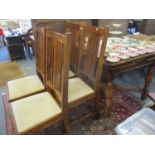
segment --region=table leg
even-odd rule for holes
[[[26,45],[26,49],[30,59],[32,59],[30,49],[29,45]]]
[[[105,117],[110,117],[111,113],[112,101],[113,92],[112,77],[109,72],[107,75],[106,89],[105,96],[105,102],[106,102],[104,110]]]
[[[146,75],[144,88],[142,92],[141,99],[144,100],[146,99],[149,92],[150,87],[153,77],[153,66],[152,66],[147,70],[147,74]]]

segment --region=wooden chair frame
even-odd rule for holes
[[[45,28],[46,29],[45,27],[36,27],[35,32],[35,36],[36,40],[35,44],[35,48],[37,52],[36,53],[36,71],[38,76],[41,80],[44,85],[45,85],[45,80],[46,82],[45,77],[46,79],[45,66],[45,42],[46,44],[45,40],[46,34]],[[12,100],[9,99],[9,89],[7,85],[8,95],[9,102],[17,100],[23,98],[39,93],[45,91],[45,89],[43,90],[32,93],[16,98]]]
[[[47,47],[52,43],[49,41],[51,35],[57,34],[55,33],[57,32],[53,32],[47,29],[46,34],[46,52],[45,61],[47,62],[46,71],[47,74],[45,82],[47,91],[51,92],[57,100],[59,103],[62,109],[62,115],[55,118],[54,120],[64,119],[65,131],[68,133],[70,130],[70,125],[72,125],[92,115],[94,115],[94,113],[91,113],[84,117],[74,121],[75,122],[70,122],[69,119],[69,109],[73,108],[73,107],[83,103],[88,100],[93,99],[95,102],[95,108],[96,106],[95,112],[96,116],[100,115],[99,114],[99,103],[98,99],[99,93],[99,88],[101,79],[103,63],[104,63],[104,53],[106,45],[107,37],[107,29],[101,28],[97,28],[93,26],[82,24],[80,27],[80,32],[79,36],[80,40],[79,45],[80,46],[78,64],[78,71],[77,73],[79,77],[85,81],[88,85],[94,89],[94,93],[90,95],[85,96],[77,100],[70,104],[68,104],[68,92],[65,90],[68,90],[68,82],[69,64],[70,50],[71,44],[67,46],[67,42],[60,38],[64,35],[60,33],[58,39],[62,40],[60,42],[65,44],[66,46],[65,47],[66,51],[64,55],[66,59],[65,60],[63,66],[64,71],[63,71],[62,75],[60,71],[59,63],[53,62],[54,56],[53,59],[49,59],[49,52],[52,52],[52,49],[55,48],[60,50],[60,47],[58,47],[56,42],[52,44],[52,48]],[[97,71],[95,72],[95,76],[93,77],[89,74],[84,69],[82,65],[84,61],[82,61],[85,56],[87,57],[87,54],[90,54],[93,48],[97,50],[96,53],[96,60],[97,64],[95,68],[93,68]],[[99,51],[96,46],[95,48],[92,43],[94,37],[90,37],[95,35],[96,39],[96,43],[100,41],[97,38],[103,41],[102,42],[100,50],[100,55],[99,53],[98,55]],[[39,126],[35,127],[35,128],[28,132],[27,131],[28,134],[35,131],[39,128],[41,129],[45,127],[49,124],[49,121]],[[89,49],[87,53],[85,51],[85,32],[89,33],[88,34],[88,49]],[[90,61],[93,61],[90,56],[89,58],[86,62],[86,66],[87,66],[85,69],[90,69],[92,68],[87,68],[90,63]],[[71,41],[71,37],[66,37],[66,39]],[[14,119],[12,120],[14,128],[16,128],[14,123]],[[60,73],[63,80],[59,80],[62,79],[57,75],[60,75]],[[57,59],[56,57],[57,62],[58,54],[56,54]],[[52,63],[49,64],[48,62],[52,62]],[[87,78],[86,82],[85,78]],[[49,66],[52,65],[54,66]],[[62,87],[61,89],[59,88]],[[53,124],[53,119],[52,122]]]
[[[26,49],[31,60],[32,58],[30,51],[30,47],[32,47],[33,53],[35,56],[34,52],[35,53],[34,45],[30,38],[30,35],[34,35],[33,30],[32,28],[28,30],[23,36],[25,44]]]
[[[80,50],[79,43],[80,39],[79,41],[80,37],[79,39],[80,33],[80,23],[68,21],[66,22],[65,23],[65,33],[69,32],[72,33],[71,49],[70,64],[70,68],[75,74],[75,76],[71,77],[68,78],[73,78],[77,76],[78,76],[79,68],[80,56],[79,58],[80,54],[79,55]]]
[[[45,37],[46,39],[46,28],[44,27],[36,27],[35,30],[35,36],[36,40],[35,42],[36,58],[36,70],[37,74],[45,85],[46,74],[46,70],[45,68],[46,64],[45,55],[46,57],[45,51],[46,41]]]
[[[60,42],[56,41],[52,43],[51,51],[48,52],[48,47],[51,43],[47,41],[46,41],[46,59],[47,63],[46,70],[47,75],[46,78],[46,86],[47,90],[51,91],[52,93],[60,104],[62,110],[64,123],[65,125],[65,132],[67,133],[70,131],[68,119],[68,96],[68,92],[65,90],[68,90],[68,83],[69,73],[70,55],[70,51],[71,45],[70,43],[72,39],[72,37],[71,33],[68,33],[64,39],[64,34],[59,33],[59,38]],[[47,38],[46,40],[48,40],[51,34],[52,34],[52,36],[56,38],[57,36],[54,34],[58,34],[53,31],[47,30]],[[61,54],[61,44],[65,44],[64,45],[65,50],[64,55],[58,55]],[[58,62],[60,62],[61,64],[63,57],[64,59],[63,64],[63,68],[61,68]],[[57,52],[57,53],[52,51],[53,48],[53,51],[55,47]],[[50,58],[50,54],[54,55],[53,56],[53,59]],[[63,74],[62,72],[63,69]],[[55,60],[55,64],[54,62]]]
[[[48,55],[48,57],[46,65],[46,73],[48,70],[48,74],[46,77],[46,87],[47,91],[51,93],[54,96],[62,110],[62,113],[48,120],[47,121],[36,126],[24,133],[22,134],[32,134],[47,127],[47,126],[51,125],[57,121],[58,121],[63,119],[65,127],[65,132],[69,132],[68,119],[67,102],[68,98],[67,94],[66,89],[68,89],[69,59],[70,57],[70,44],[69,42],[71,38],[71,35],[65,35],[58,33],[52,31],[47,29],[46,32],[46,59]],[[8,101],[6,95],[3,95],[3,101],[5,109],[6,118],[11,118],[12,131],[13,132],[9,134],[18,134],[16,125],[15,120],[11,106]],[[57,63],[58,60],[62,60],[62,63]],[[53,63],[51,64],[48,63],[52,61],[50,59],[52,59]],[[49,58],[49,55],[53,57]],[[59,79],[58,76],[62,76]],[[60,82],[60,85],[57,84]],[[7,123],[6,121],[6,125],[7,127]],[[63,47],[63,48],[60,47],[64,46]]]
[[[99,105],[99,93],[101,78],[102,74],[102,70],[104,62],[104,53],[106,46],[107,38],[107,34],[108,30],[104,28],[99,28],[89,25],[84,24],[82,23],[80,27],[80,46],[78,68],[78,76],[86,82],[94,91],[94,93],[83,97],[69,104],[69,109],[73,108],[73,107],[83,103],[88,100],[93,99],[95,103],[95,113],[98,119],[98,117],[100,112]],[[90,113],[82,118],[71,123],[71,125],[80,121],[92,115],[94,115],[94,113]],[[88,35],[87,53],[86,54],[85,43],[85,34],[87,31]],[[91,73],[93,68],[95,72],[95,76],[93,77],[88,71],[88,69]],[[85,63],[87,63],[83,66],[82,65],[82,60],[86,55],[86,59]],[[96,65],[94,59],[96,53],[96,62],[99,63]],[[93,40],[96,41],[95,45],[93,44]],[[99,42],[99,40],[103,40],[102,41],[101,45]],[[100,44],[100,45],[100,49],[99,51],[99,47],[96,46]],[[86,71],[82,68],[85,67],[86,67]],[[94,63],[95,67],[93,65],[93,61]],[[97,51],[94,54],[93,52]],[[87,80],[84,79],[87,78]]]

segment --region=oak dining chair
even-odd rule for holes
[[[63,120],[66,134],[69,131],[67,111],[67,102],[68,98],[67,94],[68,86],[69,62],[70,56],[70,42],[71,34],[66,35],[55,32],[47,29],[46,34],[46,71],[48,71],[46,78],[46,91],[41,93],[36,94],[19,100],[8,103],[10,107],[11,114],[10,116],[12,120],[14,134],[34,134],[42,130],[60,120]]]
[[[104,60],[104,55],[107,39],[107,29],[102,28],[98,28],[90,25],[82,24],[80,27],[80,32],[79,37],[80,41],[79,44],[80,48],[79,55],[79,60],[78,77],[69,79],[68,86],[68,109],[70,110],[75,107],[86,103],[86,101],[93,100],[95,105],[95,107],[94,112],[91,112],[83,117],[73,121],[74,122],[69,121],[70,125],[72,125],[80,121],[84,118],[90,117],[90,116],[95,114],[98,118],[100,112],[99,105],[99,91],[101,79],[102,71]]]
[[[32,37],[34,36],[34,32],[32,28],[28,30],[23,36],[24,41],[26,50],[28,54],[28,55],[30,58],[31,59],[32,59],[32,55],[35,55],[35,52],[34,43],[31,38]],[[31,55],[31,50],[30,50],[32,47],[32,53]]]
[[[36,42],[35,46],[36,50],[36,69],[37,75],[34,75],[21,78],[13,80],[7,82],[8,94],[8,99],[9,101],[13,101],[27,96],[41,92],[45,90],[45,85],[44,87],[45,81],[45,35],[46,37],[45,28],[43,27],[38,27],[35,29],[36,37]]]

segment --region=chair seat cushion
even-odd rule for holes
[[[74,74],[70,69],[69,72],[69,78],[70,78],[75,76],[75,72]]]
[[[69,83],[68,90],[69,91],[68,94],[68,102],[70,103],[79,99],[83,97],[94,93],[94,90],[87,84],[85,82],[79,78],[72,78],[74,79],[69,79]]]
[[[10,81],[9,80],[7,84],[8,86],[9,96],[9,100],[11,100],[31,94],[45,89],[43,84],[37,75],[33,75],[35,76],[30,76],[14,80]]]
[[[55,99],[47,92],[43,92],[45,93],[42,93],[28,97],[12,102],[11,101],[11,105],[13,112],[17,128],[17,129],[19,133],[23,133],[37,125],[38,125],[46,121],[47,120],[51,119],[55,116],[59,115],[61,112],[61,110]]]

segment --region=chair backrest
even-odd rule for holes
[[[34,35],[34,32],[32,28],[30,29],[23,35],[25,42],[25,44],[28,44],[29,38],[31,35]]]
[[[70,54],[70,44],[71,34],[69,35],[62,34],[57,32],[55,32],[49,29],[47,29],[46,34],[46,60],[47,64],[46,69],[47,74],[46,79],[46,84],[47,90],[49,90],[55,97],[60,104],[62,109],[64,109],[66,105],[67,107],[68,97],[68,81]]]
[[[79,65],[79,37],[80,23],[70,22],[66,22],[65,25],[65,32],[71,32],[72,34],[71,49],[70,64],[71,71],[72,69],[75,73],[76,74],[78,73]]]
[[[80,63],[79,76],[85,80],[94,90],[98,89],[102,74],[102,70],[104,62],[104,55],[107,39],[107,29],[94,27],[94,26],[83,24],[80,29]]]
[[[34,35],[34,33],[33,28],[31,28],[26,32],[30,35]]]
[[[46,74],[45,65],[46,61],[45,63],[45,42],[46,32],[46,28],[44,27],[36,27],[35,30],[35,43],[36,59],[36,69],[37,73],[43,82],[45,83]]]

